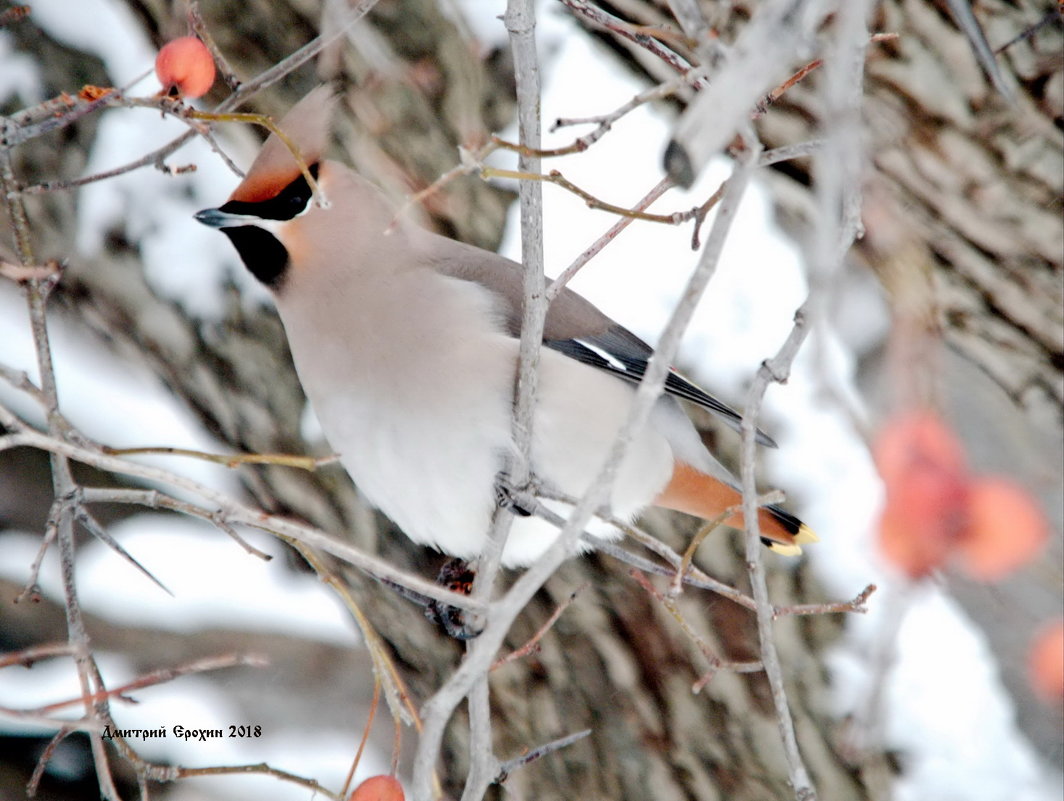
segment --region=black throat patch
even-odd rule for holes
[[[283,244],[269,231],[253,224],[231,227],[224,227],[220,229],[230,239],[248,270],[261,282],[276,292],[281,288],[290,263],[290,256]],[[314,194],[304,175],[300,175],[275,196],[260,202],[231,201],[220,207],[219,211],[256,217],[263,220],[282,221],[292,220],[306,210]],[[315,163],[309,167],[309,172],[317,180],[319,165]]]
[[[248,270],[261,282],[276,292],[280,289],[288,269],[290,260],[288,252],[282,243],[270,232],[254,225],[245,225],[236,227],[227,227],[219,229],[230,239]]]

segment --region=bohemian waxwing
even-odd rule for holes
[[[318,207],[293,155],[273,134],[225,205],[197,213],[196,219],[227,234],[248,269],[273,292],[301,381],[332,447],[364,495],[415,541],[467,560],[478,556],[488,534],[505,454],[512,448],[511,420],[522,303],[521,266],[496,254],[436,235],[402,219],[378,189],[343,164],[323,159],[334,97],[322,86],[295,105],[279,125],[300,150],[329,205]],[[530,457],[534,481],[558,494],[576,499],[589,487],[628,411],[653,349],[568,288],[551,303],[546,320]],[[705,407],[737,428],[740,416],[674,371],[644,430],[633,440],[611,491],[612,512],[627,520],[651,504],[711,519],[741,500],[734,479],[706,449],[677,397]],[[516,517],[503,554],[504,566],[527,566],[551,544],[557,530],[533,516]],[[758,513],[765,543],[790,552],[816,536],[784,510],[767,506]],[[591,531],[604,538],[618,535],[605,524]],[[727,522],[741,526],[741,514]]]

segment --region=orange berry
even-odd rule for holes
[[[351,794],[349,801],[404,801],[405,797],[401,784],[391,775],[378,775],[369,778],[362,782]]]
[[[1038,695],[1049,701],[1064,702],[1064,621],[1059,621],[1043,629],[1036,638],[1031,650],[1029,660],[1029,670],[1031,683]]]
[[[213,84],[216,72],[214,62],[209,49],[196,36],[186,36],[174,40],[166,44],[158,53],[155,64],[155,72],[167,95],[174,90],[181,96],[192,99],[200,97],[208,92]]]
[[[986,478],[972,482],[969,496],[968,525],[958,546],[962,567],[974,578],[987,581],[998,580],[1034,559],[1049,539],[1049,527],[1039,507],[1026,491],[1010,482],[1000,478]]]

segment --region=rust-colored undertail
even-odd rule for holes
[[[671,481],[654,501],[654,505],[689,514],[708,520],[716,518],[729,507],[741,505],[742,499],[740,492],[710,475],[705,474],[685,463],[676,460]],[[773,551],[789,555],[801,553],[801,545],[818,541],[816,534],[796,517],[776,505],[768,505],[758,510],[758,519],[762,540]],[[737,512],[723,521],[730,526],[742,529],[744,524],[742,512]]]

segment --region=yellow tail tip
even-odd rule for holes
[[[820,541],[818,536],[811,528],[804,524],[802,524],[795,535],[794,542],[797,545],[804,545],[818,542]]]
[[[813,530],[804,524],[801,524],[798,530],[793,536],[793,541],[790,543],[783,543],[776,541],[771,541],[766,543],[767,547],[773,552],[785,556],[797,556],[801,555],[803,545],[819,542],[819,538]]]

